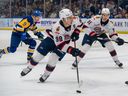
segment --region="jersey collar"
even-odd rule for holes
[[[59,22],[61,26],[63,26],[66,31],[72,30],[71,29],[71,25],[67,27],[65,27],[63,22],[62,21],[61,19]]]
[[[107,21],[103,22],[101,18],[100,24],[101,23],[102,26],[104,26],[108,24],[109,20],[109,18]]]

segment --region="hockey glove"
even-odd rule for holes
[[[36,32],[34,35],[38,36],[38,38],[40,41],[44,40],[44,35],[40,32]]]
[[[27,39],[26,34],[26,32],[25,32],[21,34],[21,40],[23,41]]]
[[[124,44],[124,40],[118,37],[116,40],[116,43],[119,45],[123,45]]]
[[[84,58],[84,53],[79,50],[79,49],[71,47],[70,45],[68,49],[67,48],[67,53],[68,53],[75,57],[78,56],[82,58],[83,56]]]
[[[79,39],[79,35],[80,31],[77,29],[75,29],[71,36],[72,41],[75,41]]]
[[[88,35],[90,36],[92,40],[96,40],[97,39],[97,35],[96,32],[92,32]]]

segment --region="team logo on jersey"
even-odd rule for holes
[[[70,39],[70,38],[69,34],[67,34],[63,35],[64,36],[60,35],[55,37],[56,41],[56,42],[69,41]]]
[[[23,25],[24,26],[28,23],[26,22],[24,22]]]
[[[113,24],[114,24],[113,21],[109,21]]]

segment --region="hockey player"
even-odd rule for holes
[[[102,46],[107,48],[114,61],[116,64],[117,65],[120,67],[124,66],[123,65],[119,60],[115,49],[114,48],[113,44],[112,43],[109,39],[109,37],[117,43],[118,45],[122,45],[124,44],[124,40],[119,37],[118,36],[118,35],[115,30],[112,22],[109,18],[110,14],[110,12],[108,8],[103,8],[101,14],[102,15],[98,15],[93,17],[85,23],[86,27],[86,32],[83,39],[82,44],[82,50],[81,48],[82,52],[84,52],[86,54],[88,50],[89,50],[92,45],[95,40],[96,42],[96,40],[100,42]],[[76,67],[76,63],[75,61],[72,65],[73,69],[74,68]],[[81,62],[79,61],[83,58],[78,57],[78,62]],[[110,34],[108,35],[110,36],[108,37],[106,33]]]
[[[41,12],[37,10],[35,12],[34,10],[31,16],[28,16],[24,17],[18,24],[17,23],[13,29],[11,37],[11,40],[10,47],[4,48],[4,49],[0,51],[0,57],[1,59],[2,55],[10,53],[14,53],[17,49],[17,48],[19,45],[21,41],[28,45],[29,45],[28,51],[27,54],[27,60],[29,61],[31,57],[32,56],[36,45],[36,41],[33,39],[32,38],[27,32],[29,30],[33,31],[34,35],[38,36],[39,39],[43,39],[44,35],[40,32],[37,31],[37,28],[36,23],[40,20],[41,14]]]
[[[36,66],[39,62],[40,61],[50,52],[51,52],[51,54],[50,56],[43,75],[39,78],[40,82],[43,82],[48,78],[55,68],[56,67],[56,63],[63,58],[64,54],[65,56],[64,52],[68,53],[75,57],[76,56],[78,56],[82,58],[84,54],[78,49],[73,47],[69,45],[71,40],[74,41],[78,40],[80,31],[80,27],[81,28],[83,24],[78,17],[73,16],[72,11],[68,9],[62,9],[59,13],[60,20],[55,23],[52,28],[52,31],[53,35],[48,32],[46,32],[50,35],[45,39],[44,39],[38,47],[37,49],[37,53],[35,55],[35,52],[32,58],[31,57],[30,64],[26,67],[28,68],[23,69],[22,73],[21,71],[21,76],[24,76],[30,72],[34,66]],[[47,31],[49,31],[48,29]]]

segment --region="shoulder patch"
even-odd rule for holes
[[[114,24],[113,21],[110,21],[110,23]]]
[[[101,17],[99,16],[94,17],[97,18],[97,19]]]
[[[113,21],[109,21],[109,24],[110,26],[114,26],[114,22]]]
[[[100,18],[100,15],[97,15],[93,17],[95,19],[93,20],[98,19]]]

